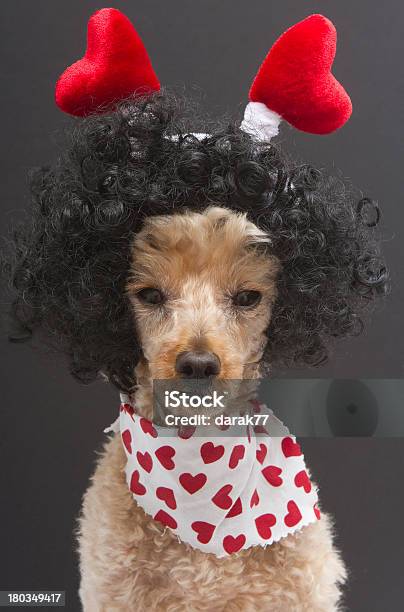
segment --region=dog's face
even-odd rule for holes
[[[276,279],[279,268],[278,260],[270,254],[270,239],[244,216],[222,208],[209,208],[203,213],[189,213],[149,218],[134,240],[131,273],[127,290],[133,309],[137,331],[140,339],[148,376],[153,379],[192,378],[216,377],[220,379],[254,378],[266,343],[265,331],[269,323],[272,305],[276,297]]]

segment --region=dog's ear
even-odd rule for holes
[[[134,387],[134,368],[141,354],[130,305],[125,290],[131,262],[131,245],[146,216],[167,210],[167,188],[166,163],[159,163],[160,158],[170,154],[164,147],[165,131],[171,123],[176,106],[174,98],[161,93],[124,102],[113,111],[78,119],[69,131],[59,160],[50,169],[44,168],[34,173],[31,180],[32,202],[31,220],[16,233],[10,255],[10,272],[16,293],[12,315],[19,334],[13,333],[14,340],[28,330],[65,354],[74,377],[87,384],[102,374],[125,392]]]
[[[309,166],[299,166],[285,181],[283,190],[274,199],[269,216],[269,232],[272,239],[274,252],[281,262],[281,270],[278,282],[278,297],[274,307],[268,333],[269,338],[266,359],[274,365],[320,365],[327,360],[334,339],[346,336],[359,334],[363,328],[364,315],[376,298],[386,294],[389,284],[388,272],[379,250],[379,239],[375,229],[379,219],[379,206],[367,198],[357,201],[350,195],[346,185],[336,179],[327,177]]]

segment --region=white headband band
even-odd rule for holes
[[[253,137],[258,141],[269,141],[279,133],[279,125],[282,119],[279,114],[271,110],[264,104],[260,102],[249,102],[245,109],[244,118],[239,128]]]

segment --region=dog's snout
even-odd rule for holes
[[[217,376],[220,372],[220,361],[217,355],[213,353],[204,351],[189,351],[180,353],[177,357],[175,368],[177,373],[184,378],[205,378]]]

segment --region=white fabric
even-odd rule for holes
[[[195,133],[193,132],[189,134],[193,136],[196,138],[200,141],[204,140],[204,139],[209,137],[210,135],[206,133]],[[177,135],[173,135],[169,137],[169,138],[174,141],[178,141],[179,140],[179,136]]]
[[[274,111],[270,110],[266,105],[260,102],[249,102],[246,106],[243,120],[240,125],[240,129],[252,136],[255,140],[259,141],[268,142],[279,133],[279,127],[282,117]],[[204,133],[192,133],[200,142],[211,135]],[[174,141],[178,140],[178,135],[169,137]]]
[[[249,102],[245,109],[244,118],[240,126],[240,129],[249,134],[259,141],[269,141],[279,133],[279,125],[281,121],[281,116],[275,112],[271,110],[264,104],[260,102]]]
[[[240,129],[250,135],[258,141],[268,142],[279,133],[279,127],[282,117],[274,111],[270,110],[266,105],[260,102],[249,102],[246,106],[243,120],[240,125]],[[211,135],[204,133],[192,133],[200,142]],[[178,141],[178,135],[173,135],[170,140]]]
[[[250,135],[258,141],[263,141],[268,142],[279,133],[279,127],[282,117],[274,111],[270,110],[266,105],[260,102],[249,102],[246,106],[243,120],[240,125],[240,129]],[[191,135],[201,141],[210,136],[210,134],[204,133],[191,133]],[[169,138],[174,141],[178,140],[178,135],[173,135]]]
[[[203,551],[222,557],[253,546],[267,546],[317,520],[319,516],[317,491],[310,481],[299,446],[286,428],[265,405],[253,401],[254,412],[266,415],[265,429],[247,426],[242,436],[239,428],[228,428],[226,437],[215,428],[215,436],[207,437],[207,430],[203,427],[203,438],[196,429],[190,437],[180,437],[176,429],[170,429],[167,437],[167,428],[160,428],[136,414],[136,410],[127,396],[121,396],[120,416],[111,431],[119,429],[127,459],[126,479],[135,501],[145,512],[171,529],[181,541]]]

